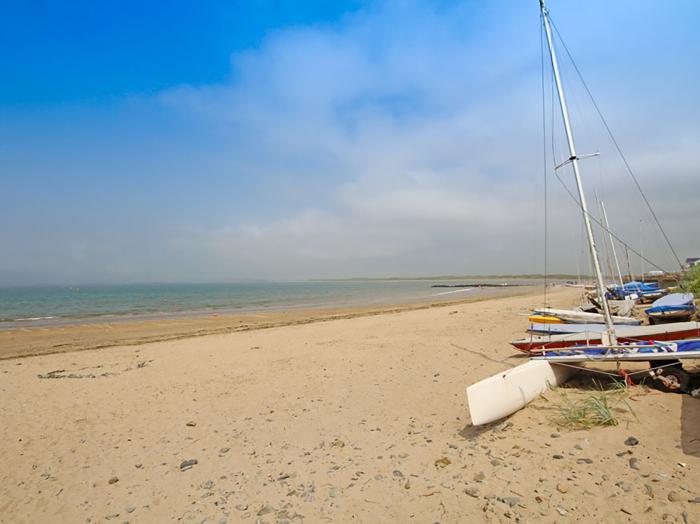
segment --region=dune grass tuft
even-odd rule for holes
[[[559,390],[562,398],[562,403],[557,406],[557,412],[556,423],[569,429],[589,429],[596,426],[615,426],[619,424],[618,414],[634,414],[632,409],[627,400],[628,396],[628,388],[622,383],[614,383],[608,388],[603,388],[600,384],[596,384],[596,390],[591,392],[587,391],[574,395],[562,389]]]

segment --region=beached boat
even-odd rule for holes
[[[592,323],[596,324],[605,322],[605,314],[587,312],[576,310],[570,310],[547,308],[534,309],[534,314],[549,317],[557,318],[566,323],[582,324],[587,323]],[[632,317],[614,316],[610,316],[611,319],[614,324],[625,325],[637,325],[641,324],[641,320]]]
[[[694,295],[691,293],[672,293],[661,298],[652,303],[652,307],[644,311],[649,318],[650,323],[654,323],[658,321],[685,319],[690,318],[696,311],[696,307],[694,303]]]
[[[652,340],[661,341],[672,341],[696,338],[700,338],[700,322],[689,321],[647,326],[621,326],[616,329],[618,341],[627,343]],[[544,349],[566,348],[578,345],[589,345],[602,344],[602,335],[606,330],[596,326],[589,330],[581,332],[544,335],[534,335],[511,341],[511,345],[520,350],[527,353]],[[560,326],[567,326],[565,323]]]
[[[469,386],[466,391],[472,424],[479,425],[490,423],[507,416],[524,407],[550,387],[555,387],[564,383],[576,370],[572,368],[540,361],[530,361],[523,364],[495,375]]]
[[[591,323],[589,324],[559,323],[547,324],[549,323],[532,323],[527,330],[530,333],[541,335],[566,334],[581,333],[587,332],[596,333],[604,332],[607,328],[604,324]]]

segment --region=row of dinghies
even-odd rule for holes
[[[619,370],[619,362],[648,362],[650,367],[626,375],[642,375],[651,378],[661,390],[700,394],[700,388],[690,391],[690,378],[682,366],[682,360],[700,358],[700,323],[692,319],[697,316],[693,294],[662,288],[658,284],[637,281],[624,283],[618,266],[619,285],[607,285],[603,276],[593,229],[594,221],[609,238],[614,256],[613,236],[603,209],[603,221],[593,218],[587,206],[579,165],[581,158],[577,154],[553,40],[551,21],[544,0],[540,0],[541,17],[551,60],[552,72],[568,146],[569,159],[553,167],[555,171],[570,163],[578,191],[575,200],[582,213],[592,266],[596,280],[595,289],[586,294],[591,304],[577,309],[566,310],[544,307],[533,311],[529,318],[531,322],[528,336],[511,342],[513,346],[531,357],[528,362],[468,386],[466,390],[472,424],[480,425],[496,421],[517,411],[549,388],[561,384],[589,363],[616,363]],[[657,221],[673,255],[679,260],[661,226]],[[630,245],[615,237],[626,248],[632,249]],[[646,204],[651,207],[642,192]]]

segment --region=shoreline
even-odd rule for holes
[[[490,288],[488,293],[473,296],[426,301],[370,305],[309,308],[293,308],[256,310],[239,313],[222,313],[218,311],[188,312],[176,317],[138,318],[115,317],[78,323],[63,323],[48,325],[3,327],[0,331],[0,360],[91,350],[120,346],[130,346],[212,335],[216,335],[330,321],[443,307],[510,297],[535,295],[541,291],[540,286],[504,286],[498,289]]]

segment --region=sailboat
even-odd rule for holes
[[[596,290],[601,304],[604,327],[598,335],[598,342],[577,346],[541,349],[529,362],[469,386],[466,391],[472,424],[479,425],[495,421],[511,414],[523,407],[550,387],[559,385],[568,379],[575,371],[576,366],[592,361],[649,361],[652,365],[650,375],[661,382],[668,390],[681,390],[687,386],[688,376],[682,371],[679,360],[683,358],[700,358],[700,340],[627,342],[619,339],[607,297],[607,289],[604,281],[579,167],[580,158],[577,153],[552,33],[552,29],[548,11],[544,0],[540,0],[540,8],[570,158],[563,165],[570,164],[575,178],[579,202],[582,211],[590,255],[595,275]]]

